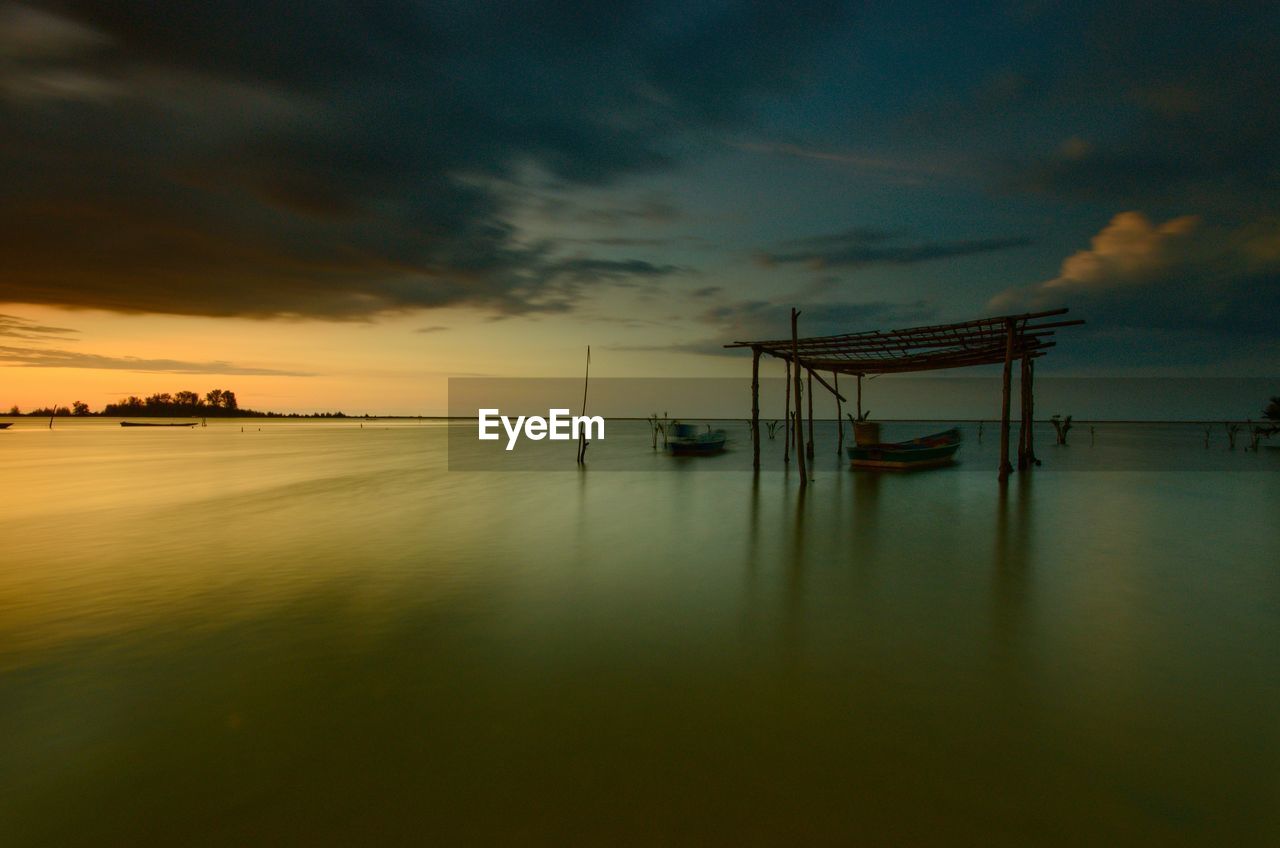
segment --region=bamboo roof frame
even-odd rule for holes
[[[1014,338],[1012,358],[1040,358],[1057,343],[1052,339],[1057,329],[1084,324],[1083,320],[1044,320],[1068,313],[1067,308],[1037,312],[997,316],[957,323],[930,325],[883,331],[877,330],[827,336],[735,342],[723,346],[727,348],[750,348],[790,362],[797,361],[807,369],[855,375],[869,375],[928,371],[1003,363],[1009,355],[1008,342],[1011,331]]]
[[[838,390],[838,374],[849,374],[858,377],[858,421],[862,421],[861,396],[862,377],[870,375],[918,372],[987,365],[1003,364],[1000,443],[999,480],[1005,481],[1013,469],[1009,456],[1012,363],[1021,361],[1021,420],[1017,449],[1019,471],[1039,464],[1033,449],[1034,412],[1033,363],[1057,344],[1053,339],[1057,329],[1085,324],[1081,319],[1048,320],[1067,314],[1067,308],[983,318],[964,322],[801,338],[797,331],[798,309],[791,309],[792,336],[788,339],[736,341],[723,347],[752,349],[752,414],[753,468],[760,468],[759,409],[759,363],[763,353],[786,361],[788,385],[786,418],[788,430],[783,462],[789,461],[789,445],[793,435],[802,488],[807,485],[806,456],[813,457],[813,432],[812,383],[814,378],[837,398],[837,421],[844,398]],[[801,431],[801,369],[809,375],[809,423],[808,444],[804,446]],[[834,387],[821,377],[819,371],[831,371]],[[790,408],[793,385],[795,408],[794,420]],[[839,438],[843,446],[843,422]]]

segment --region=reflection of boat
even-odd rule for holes
[[[853,468],[909,470],[935,467],[951,463],[960,445],[960,431],[954,428],[943,432],[903,442],[863,444],[848,448],[848,454]]]
[[[674,426],[672,435],[667,442],[667,450],[674,455],[705,455],[717,453],[724,449],[727,437],[724,430],[712,430],[708,424],[706,431],[699,433],[694,425],[679,423]]]
[[[198,422],[182,423],[162,423],[140,422],[134,422],[122,421],[119,426],[126,427],[194,427],[198,425]]]

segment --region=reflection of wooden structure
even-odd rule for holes
[[[792,336],[786,339],[735,342],[725,347],[750,347],[753,353],[752,424],[754,467],[759,468],[759,361],[762,353],[787,361],[789,379],[794,365],[794,383],[795,424],[791,431],[803,483],[807,481],[805,458],[812,455],[801,436],[801,371],[834,394],[840,404],[847,401],[820,373],[856,375],[857,379],[857,409],[861,417],[861,382],[863,376],[928,371],[1003,363],[999,477],[1003,480],[1014,470],[1009,459],[1009,443],[1012,371],[1015,360],[1020,364],[1021,377],[1020,418],[1017,458],[1019,469],[1035,463],[1032,434],[1034,361],[1055,345],[1052,338],[1057,328],[1083,324],[1082,320],[1049,320],[1068,312],[1066,308],[1018,315],[997,316],[959,323],[805,338],[798,337],[798,310],[792,309]],[[788,388],[788,418],[790,420],[791,384]],[[810,391],[810,434],[812,426],[812,395]]]

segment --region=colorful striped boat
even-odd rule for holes
[[[960,431],[956,427],[942,432],[903,442],[856,445],[847,449],[852,468],[878,470],[913,470],[943,466],[952,463],[960,444]]]

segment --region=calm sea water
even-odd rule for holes
[[[819,427],[816,481],[802,496],[794,473],[750,474],[744,428],[734,423],[737,451],[708,461],[679,462],[650,451],[643,423],[622,425],[588,453],[594,467],[577,472],[567,445],[560,471],[450,472],[446,423],[219,422],[194,430],[123,430],[110,421],[20,422],[0,437],[6,496],[0,519],[0,840],[3,845],[708,844],[1277,845],[1280,835],[1280,451],[1230,452],[1220,431],[1207,452],[1199,427],[1106,426],[1077,428],[1067,449],[1038,432],[1044,468],[996,486],[991,428],[981,445],[970,427],[959,468],[901,476],[852,473],[839,466],[829,430]],[[765,443],[767,468],[780,468],[781,441]],[[886,435],[925,433],[927,425],[899,424]]]

